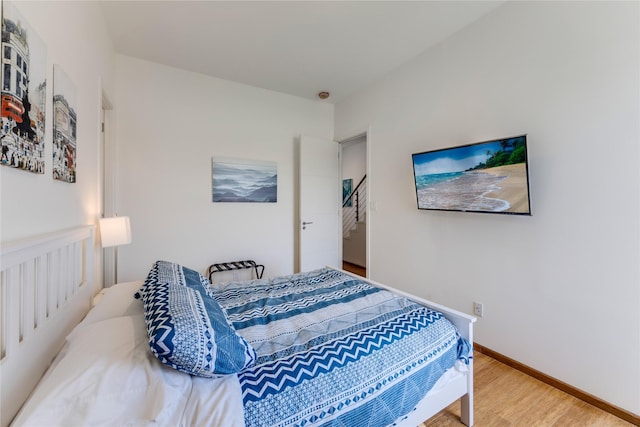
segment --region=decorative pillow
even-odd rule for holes
[[[237,373],[253,363],[256,357],[254,349],[232,327],[222,307],[207,292],[209,281],[197,272],[177,264],[159,260],[154,265],[136,297],[143,299],[145,318],[151,351],[161,362],[177,370],[198,376],[209,377]]]

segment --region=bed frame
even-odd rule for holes
[[[469,361],[468,371],[466,375],[457,377],[444,388],[434,395],[425,397],[418,405],[415,411],[409,414],[408,418],[396,425],[400,427],[416,427],[459,399],[461,404],[461,421],[469,427],[473,426],[473,357]],[[346,274],[387,290],[438,311],[444,314],[446,318],[454,324],[463,338],[467,339],[473,346],[473,324],[477,319],[474,317],[428,300],[423,299],[383,284],[362,277],[346,271],[339,270]]]
[[[0,388],[1,405],[0,424],[3,427],[9,424],[36,385],[55,356],[59,352],[72,328],[81,321],[90,308],[93,291],[92,281],[93,275],[94,226],[85,226],[0,245]]]
[[[2,403],[0,425],[4,427],[10,423],[39,381],[54,357],[59,352],[72,328],[80,322],[90,308],[94,289],[93,284],[94,226],[86,226],[1,245],[0,261],[0,394]],[[471,358],[468,375],[459,376],[437,394],[423,399],[416,410],[398,425],[404,427],[416,427],[460,398],[461,404],[461,421],[469,426],[473,426],[473,362]],[[370,280],[365,280],[373,285],[381,287],[442,312],[458,329],[461,335],[472,343],[474,317],[414,296]],[[343,273],[362,279],[344,270]]]

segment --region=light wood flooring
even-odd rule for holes
[[[501,427],[505,426],[524,427],[565,427],[624,427],[633,425],[613,415],[603,411],[570,395],[476,351],[474,355],[474,418],[476,427]],[[460,403],[456,402],[418,427],[431,427],[462,426],[460,419]]]

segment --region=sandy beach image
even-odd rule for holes
[[[449,210],[521,214],[530,215],[526,146],[526,135],[520,136],[413,154],[413,161],[417,198],[419,209]]]
[[[525,162],[518,164],[508,165],[478,170],[455,173],[446,179],[424,186],[417,191],[418,202],[419,208],[434,209],[518,213],[529,213],[529,201],[527,183],[527,174]]]
[[[518,164],[501,166],[482,170],[482,172],[505,178],[500,181],[498,188],[486,194],[485,197],[495,198],[507,201],[511,205],[507,212],[529,212],[529,200],[527,184],[527,175],[526,166],[523,162]]]

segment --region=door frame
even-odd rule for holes
[[[106,94],[102,91],[101,98],[101,148],[100,153],[101,159],[100,164],[101,170],[100,181],[101,201],[100,218],[109,217],[116,215],[116,152],[114,134],[114,108],[112,103]],[[114,248],[100,248],[101,271],[102,271],[101,279],[102,287],[109,287],[115,285],[115,252]]]
[[[366,197],[367,203],[365,209],[366,224],[365,231],[365,243],[366,277],[371,278],[371,225],[372,221],[371,214],[371,206],[376,206],[372,201],[372,193],[371,188],[372,176],[370,164],[371,164],[371,127],[369,126],[363,130],[347,133],[348,136],[334,139],[340,144],[340,157],[341,161],[340,168],[340,182],[342,182],[342,154],[343,144],[364,137],[366,146],[365,173],[367,177],[367,182]]]

